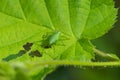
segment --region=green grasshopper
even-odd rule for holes
[[[61,32],[60,31],[56,31],[58,32],[55,32],[47,37],[45,40],[43,40],[41,45],[42,47],[48,49],[46,48],[51,48],[51,46],[57,42],[59,40]]]

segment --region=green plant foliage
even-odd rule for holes
[[[90,41],[92,39],[93,39],[97,38],[101,36],[111,29],[115,21],[117,13],[117,9],[114,8],[114,4],[112,0],[0,0],[0,44],[1,62],[4,58],[4,61],[9,61],[8,64],[12,64],[14,62],[17,64],[19,61],[25,65],[31,64],[32,66],[32,67],[27,67],[28,71],[30,71],[28,76],[26,74],[22,68],[22,70],[18,68],[13,71],[16,72],[16,75],[13,75],[14,77],[19,75],[25,78],[21,80],[31,80],[30,77],[35,79],[32,80],[39,80],[44,78],[46,74],[54,70],[56,66],[34,66],[32,64],[32,63],[48,61],[55,60],[67,60],[74,61],[87,62],[91,62],[91,59],[94,59],[94,47]],[[30,48],[28,47],[25,54],[19,55],[18,55],[21,50],[25,50],[25,44],[27,43],[33,43],[33,44]],[[33,56],[35,57],[31,57],[27,54],[34,51],[40,52],[41,57]],[[44,41],[43,35],[51,35],[52,33],[52,37],[46,36],[48,40]],[[46,46],[46,43],[49,43],[50,48],[46,49],[40,45]],[[57,31],[61,33],[59,35],[58,33],[54,34]],[[8,66],[4,67],[8,69]],[[43,42],[47,42],[45,43],[43,45]],[[18,80],[17,78],[13,78],[17,80]],[[12,56],[10,55],[13,54]]]

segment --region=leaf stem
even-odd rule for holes
[[[87,62],[73,61],[44,61],[46,62],[41,62],[37,64],[33,65],[36,66],[42,66],[40,65],[44,66],[49,65],[54,65],[58,66],[63,65],[70,66],[68,65],[75,66],[87,66],[85,67],[89,66],[87,67],[92,66],[99,66],[97,67],[103,66],[107,66],[105,67],[110,66],[120,66],[120,61],[112,62]]]
[[[101,51],[95,48],[94,47],[94,52],[98,55],[109,60],[118,61],[119,61],[119,58],[113,57],[109,55],[108,54]]]

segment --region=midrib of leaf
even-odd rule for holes
[[[32,24],[36,26],[40,26],[45,27],[43,26],[32,22],[26,21],[23,19],[10,15],[7,13],[0,11],[2,14],[12,17],[18,20],[18,21],[22,21],[27,23]]]
[[[27,21],[26,17],[23,10],[21,5],[20,0],[18,0],[19,2],[20,7],[23,15],[24,20]]]
[[[70,9],[69,5],[69,1],[67,0],[68,5],[68,12],[69,10],[68,14],[69,12],[69,17],[70,29],[72,33],[71,35],[74,36],[73,39],[76,39],[73,32],[71,25],[70,14],[70,10],[69,9]]]
[[[52,30],[54,30],[55,29],[52,22],[46,7],[45,2],[44,0],[35,0],[37,1],[31,0],[29,1],[30,0],[26,1],[28,0],[25,1],[27,3],[28,2],[28,4],[25,4],[24,1],[21,0],[22,1],[19,0],[19,4],[21,5],[22,11],[24,14],[26,18],[27,22],[33,23],[39,25],[46,27]],[[34,16],[35,14],[38,15],[34,17],[37,18],[35,19],[33,18]],[[30,10],[30,13],[28,13],[29,11],[26,10],[29,10],[30,9]],[[30,7],[34,7],[35,8],[31,8],[31,10]],[[39,10],[41,12],[38,12],[38,8]],[[42,18],[40,18],[41,15]],[[45,11],[45,14],[42,13],[44,13]],[[44,18],[42,17],[44,16]],[[32,21],[32,17],[33,19]],[[35,9],[35,12],[34,11]],[[43,9],[43,12],[42,11]],[[43,18],[43,21],[42,19]]]
[[[48,8],[46,7],[48,6],[45,6],[47,10],[48,15],[51,23],[53,27],[53,31],[54,30],[56,29],[51,19]],[[45,4],[46,4],[45,0],[43,0]],[[39,1],[39,3],[40,3],[40,2]]]
[[[92,2],[92,0],[90,0],[90,7],[89,11],[85,24],[84,28],[82,32],[83,32],[87,24],[90,13]]]

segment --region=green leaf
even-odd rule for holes
[[[91,0],[91,4],[90,4],[91,6],[88,18],[87,19],[84,31],[83,30],[82,36],[89,39],[93,39],[97,38],[101,36],[110,30],[113,26],[112,26],[115,22],[117,20],[115,20],[117,16],[116,17],[117,13],[117,9],[114,8],[114,4],[112,0],[100,0],[102,1],[96,0]]]
[[[13,62],[20,61],[24,63],[39,62],[55,60],[66,60],[90,62],[94,57],[94,53],[93,50],[94,46],[90,43],[89,39],[94,39],[101,36],[107,32],[111,27],[114,24],[117,12],[117,9],[114,8],[114,5],[112,0],[105,0],[107,1],[101,0],[1,0],[0,3],[0,51],[1,55],[0,58],[10,60],[10,62]],[[52,35],[55,31],[60,31],[61,35],[59,39],[55,44],[51,45],[53,47],[46,49],[42,47],[41,46],[42,41],[44,41],[44,36]],[[39,67],[34,71],[32,67],[32,70],[31,75],[36,77],[36,80],[42,79],[44,75],[45,75],[50,71],[54,70],[54,68],[48,67],[46,72],[44,66],[40,67]],[[32,49],[23,55],[19,57],[15,55],[9,57],[10,54],[15,54],[19,53],[20,50],[24,50],[23,45],[24,45],[28,42],[33,43]],[[42,55],[42,57],[37,57],[33,58],[28,55],[31,50],[38,50]],[[25,74],[19,71],[18,71],[18,74]],[[40,73],[40,76],[36,75]],[[17,58],[15,59],[12,58]]]

